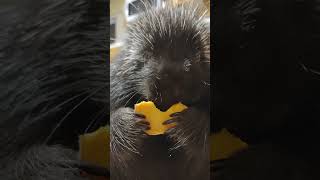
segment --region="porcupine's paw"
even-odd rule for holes
[[[209,135],[209,121],[210,119],[208,114],[196,108],[188,107],[189,108],[179,113],[175,113],[171,115],[172,119],[165,121],[164,124],[176,123],[176,126],[167,130],[165,134],[166,134],[172,143],[170,150],[174,152],[176,151],[184,153],[181,164],[185,165],[186,172],[191,172],[187,176],[191,179],[197,179],[199,178],[205,180],[209,179],[210,164],[208,135]]]
[[[134,118],[133,118],[135,122],[135,125],[137,129],[140,129],[143,134],[144,135],[145,135],[145,131],[150,129],[150,123],[145,119],[145,115],[136,113],[134,113]]]
[[[193,107],[189,107],[189,108],[177,113],[171,114],[172,118],[164,122],[163,124],[178,123],[175,127],[168,129],[165,134],[172,140],[174,144],[173,148],[185,147],[189,146],[202,147],[207,145],[207,137],[209,133],[209,124],[210,118],[207,112],[204,112],[198,109]]]
[[[148,135],[144,132],[150,128],[150,124],[145,119],[144,115],[139,114],[135,113],[132,108],[121,108],[111,114],[110,123],[110,165],[111,179],[119,180],[130,179],[135,172],[134,171],[135,163],[137,159],[141,159],[144,155],[142,153],[144,140]]]
[[[131,108],[120,108],[111,115],[111,120],[110,118],[111,123],[110,127],[111,139],[111,147],[115,148],[119,148],[123,150],[138,154],[140,153],[136,150],[142,145],[143,139],[148,135],[144,132],[149,129],[150,129],[150,123],[145,120],[145,116],[140,114],[135,113],[133,109]],[[113,145],[122,146],[120,147],[113,147]]]
[[[115,165],[114,169],[120,169],[125,168],[130,166],[129,163],[133,160],[142,156],[141,152],[143,145],[144,140],[148,135],[144,132],[149,129],[150,129],[149,124],[145,119],[143,115],[134,113],[134,110],[131,108],[121,108],[111,114],[110,125],[110,150],[111,148],[110,157],[110,162],[111,166]]]

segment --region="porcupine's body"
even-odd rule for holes
[[[0,3],[1,18],[0,39],[0,167],[0,179],[7,180],[29,180],[86,179],[80,176],[77,153],[78,135],[84,133],[85,130],[94,119],[98,121],[103,117],[105,124],[107,111],[108,68],[106,66],[107,51],[107,10],[108,2],[91,0],[29,0],[25,1],[9,1]]]
[[[209,32],[200,17],[202,12],[195,6],[185,4],[179,7],[172,7],[168,6],[157,9],[147,8],[146,14],[141,14],[129,29],[126,45],[118,59],[111,65],[110,91],[111,109],[111,178],[115,180],[151,180],[202,179],[209,179],[209,158],[207,137],[209,133],[210,109],[210,81],[209,74],[210,68],[209,45]],[[149,127],[144,118],[133,113],[134,104],[143,100],[150,100],[155,102],[156,106],[163,110],[180,101],[188,106],[187,110],[173,117],[179,124],[164,135],[156,136],[148,136],[142,132]]]
[[[317,133],[319,129],[319,105],[320,99],[319,92],[320,88],[319,79],[319,40],[320,28],[319,13],[320,1],[316,0],[304,1],[291,1],[281,0],[277,1],[261,0],[229,0],[224,1],[217,1],[212,12],[215,19],[212,26],[214,46],[212,50],[215,58],[214,71],[214,118],[213,125],[216,131],[224,126],[250,144],[250,148],[227,160],[215,163],[213,175],[215,180],[225,180],[229,179],[246,180],[252,179],[267,180],[293,179],[302,180],[319,179],[318,165],[319,159],[319,139]]]

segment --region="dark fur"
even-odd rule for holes
[[[144,14],[130,27],[126,45],[119,58],[111,66],[111,97],[111,162],[111,178],[115,180],[151,180],[202,179],[209,179],[209,157],[207,137],[209,133],[210,109],[210,79],[209,34],[204,24],[199,21],[198,8],[186,4],[179,8],[166,7],[155,10],[150,9]],[[141,123],[145,120],[133,112],[134,104],[143,100],[152,100],[159,108],[163,110],[180,101],[190,107],[183,112],[174,116],[174,120],[178,121],[178,126],[170,130],[165,135],[155,136],[147,136],[143,132],[148,126]]]
[[[319,131],[319,107],[320,97],[319,93],[320,87],[318,70],[319,70],[319,40],[320,31],[319,10],[320,4],[319,0],[301,1],[235,0],[217,2],[213,10],[215,19],[212,29],[215,45],[212,50],[215,60],[214,71],[214,121],[213,125],[216,131],[225,126],[234,133],[241,137],[251,145],[249,149],[222,163],[213,174],[216,180],[222,180],[236,179],[240,180],[259,179],[320,179],[317,171],[319,157],[318,138],[315,134]]]
[[[0,67],[0,179],[11,180],[30,179],[34,180],[39,179],[53,180],[62,179],[84,179],[79,176],[77,151],[78,135],[84,133],[91,123],[97,125],[89,130],[96,128],[100,125],[105,124],[107,120],[108,98],[108,70],[106,62],[108,46],[107,29],[108,22],[107,11],[108,2],[91,0],[28,0],[26,1],[8,1],[6,5],[1,6]]]

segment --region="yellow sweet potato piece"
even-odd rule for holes
[[[108,168],[109,162],[109,153],[110,149],[109,145],[110,137],[109,129],[106,127],[100,127],[99,129],[91,133],[83,134],[85,135],[80,135],[79,139],[80,153],[80,159],[87,162],[91,163],[95,165],[103,167]]]
[[[248,145],[239,138],[229,133],[225,128],[218,133],[216,133],[210,136],[210,144],[211,148],[210,155],[210,160],[215,160],[224,159],[229,157],[235,153],[244,149],[248,148]]]
[[[146,131],[147,134],[152,135],[158,135],[162,134],[168,129],[175,126],[176,124],[174,123],[166,125],[161,124],[172,117],[170,117],[170,115],[177,112],[180,112],[187,108],[186,106],[181,103],[178,103],[170,107],[167,111],[163,112],[158,109],[153,102],[149,101],[147,102],[143,101],[140,103],[136,104],[134,108],[135,112],[141,114],[145,115],[146,119],[150,124],[150,129]]]

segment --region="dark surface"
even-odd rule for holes
[[[218,1],[213,9],[215,20],[212,27],[214,45],[212,52],[215,62],[213,71],[214,93],[214,129],[218,130],[222,127],[226,127],[251,145],[252,149],[239,154],[227,162],[212,175],[217,176],[214,180],[227,179],[311,179],[319,179],[317,161],[319,160],[318,147],[319,113],[320,87],[318,70],[320,70],[319,61],[320,24],[319,13],[320,2],[316,0],[305,1],[247,0],[230,1]]]

